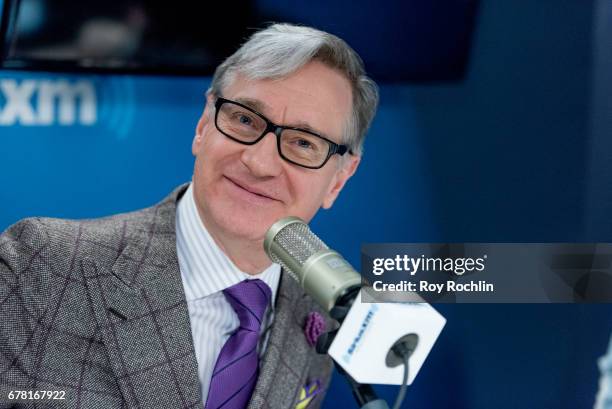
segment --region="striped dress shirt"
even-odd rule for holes
[[[211,378],[216,361],[224,344],[229,337],[239,327],[239,319],[231,306],[224,297],[222,290],[247,279],[259,278],[267,284],[272,291],[272,303],[267,309],[258,348],[259,357],[263,355],[274,313],[274,302],[280,278],[280,265],[273,264],[258,275],[250,275],[240,271],[216,244],[204,226],[197,210],[193,194],[192,184],[188,189],[178,203],[176,217],[177,251],[181,276],[186,297],[194,346],[202,392],[202,399],[206,402]]]

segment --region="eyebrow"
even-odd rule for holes
[[[268,106],[265,102],[262,101],[257,99],[247,98],[236,98],[235,101],[248,107],[261,113],[261,112],[265,111]]]
[[[263,115],[263,112],[269,109],[269,107],[266,103],[262,101],[257,99],[247,98],[236,98],[235,101],[248,107],[254,110]],[[314,128],[306,122],[300,121],[290,124],[283,124],[282,126],[297,128],[310,132],[314,133],[320,136],[331,140],[327,135]]]

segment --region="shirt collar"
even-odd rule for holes
[[[193,193],[192,183],[178,203],[176,215],[177,252],[181,275],[187,301],[192,301],[213,294],[247,279],[253,279],[257,278],[265,282],[272,291],[272,300],[275,300],[280,277],[280,265],[274,263],[260,274],[252,275],[242,272],[235,265],[218,246],[210,235],[203,223],[197,210]]]

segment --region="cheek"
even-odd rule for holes
[[[198,150],[198,155],[209,157],[215,157],[214,152],[220,149],[223,142],[224,141],[212,132],[205,132],[202,136],[202,140],[200,146]]]
[[[213,174],[227,161],[239,156],[240,148],[233,145],[224,136],[213,133],[204,134],[197,153],[196,164],[200,172],[207,174]]]
[[[294,189],[293,190],[294,208],[300,209],[302,214],[306,214],[307,213],[313,215],[321,207],[323,200],[329,191],[330,177],[328,176],[313,174],[305,174],[297,178],[295,177],[291,179],[291,185]]]

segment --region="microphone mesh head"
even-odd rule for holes
[[[321,250],[329,249],[309,228],[307,224],[300,222],[289,224],[282,228],[272,240],[290,255],[290,256],[302,266],[311,256]],[[288,267],[275,253],[269,255],[273,261],[279,264],[299,282],[297,274]]]

